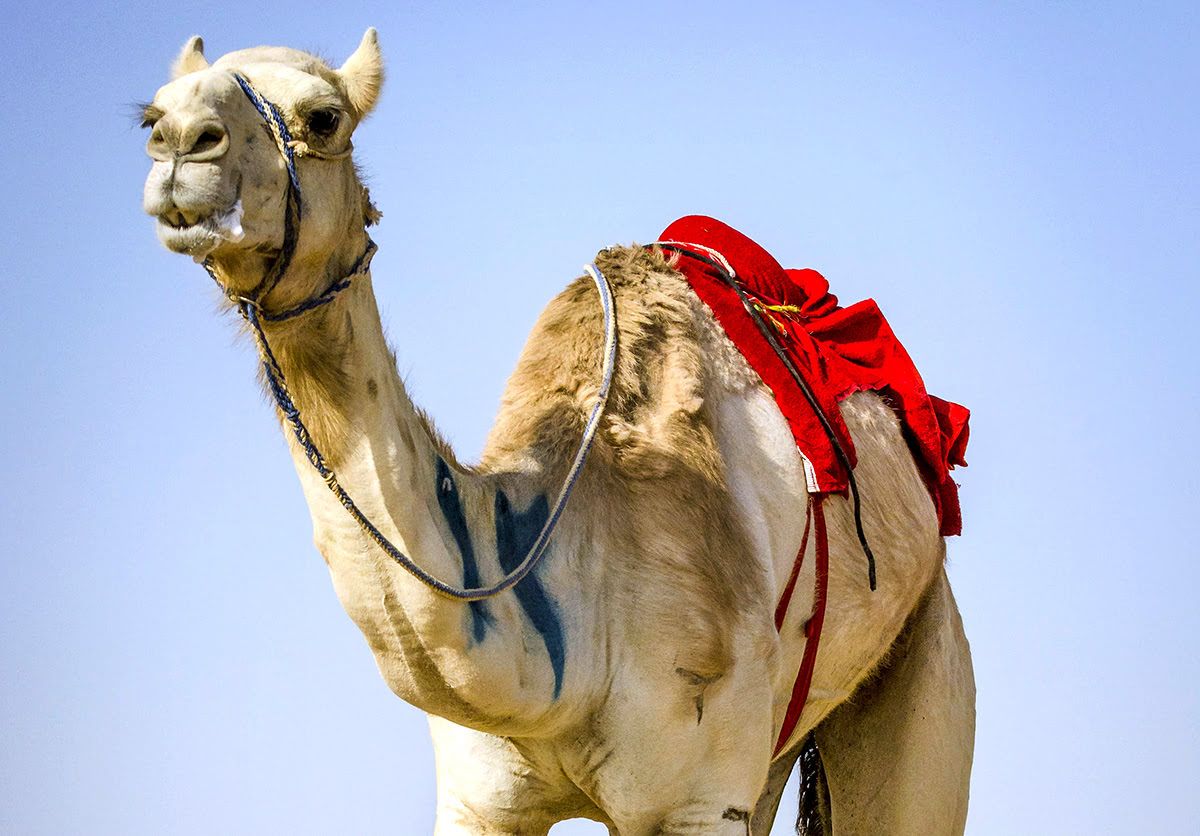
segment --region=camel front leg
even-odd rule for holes
[[[943,568],[935,578],[897,640],[882,668],[815,729],[829,793],[831,822],[825,822],[825,834],[835,836],[961,836],[965,827],[975,728],[975,687],[970,652],[956,605]]]
[[[791,751],[785,752],[772,762],[766,786],[758,801],[753,815],[751,832],[755,834],[768,834],[776,817],[779,804],[789,778],[803,747],[797,746]]]
[[[562,774],[539,747],[524,747],[509,739],[472,730],[432,715],[429,719],[437,766],[437,815],[434,833],[438,836],[544,836],[553,824],[566,818],[594,816],[595,808]]]
[[[680,668],[665,670],[663,676],[620,682],[609,697],[614,708],[636,705],[637,711],[619,711],[599,717],[597,727],[603,731],[604,745],[592,747],[588,757],[568,766],[568,772],[596,801],[619,836],[750,836],[755,808],[767,781],[772,742],[770,677],[767,664],[760,658],[743,659],[719,677],[702,677]]]

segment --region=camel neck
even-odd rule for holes
[[[526,490],[518,477],[488,477],[460,467],[409,398],[386,344],[368,270],[326,305],[270,329],[268,337],[295,404],[316,445],[355,505],[380,533],[424,571],[450,585],[477,588],[511,570],[528,549],[547,518],[547,496]],[[310,462],[311,455],[285,425],[295,464],[313,515],[315,541],[329,565],[344,606],[372,641],[381,670],[397,694],[429,711],[479,727],[493,728],[489,717],[502,708],[508,728],[535,704],[542,708],[559,697],[564,677],[565,635],[556,609],[537,577],[528,577],[514,590],[520,609],[483,602],[463,603],[441,599],[408,574],[369,537]],[[511,654],[528,655],[522,611],[543,639],[537,662],[514,665]],[[455,687],[454,683],[489,682],[486,700],[475,700]],[[545,670],[547,677],[513,677],[522,664]],[[522,511],[510,496],[524,498]]]

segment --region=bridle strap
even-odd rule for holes
[[[286,164],[292,190],[298,200],[301,193],[295,162],[294,140],[279,109],[255,89],[244,76],[236,72],[231,74],[250,101],[258,111],[266,123]]]
[[[369,272],[370,264],[379,247],[368,237],[365,249],[346,276],[330,285],[325,291],[290,308],[279,312],[269,312],[256,305],[254,306],[259,318],[265,322],[276,323],[287,321],[333,301],[340,292],[348,288],[355,277]],[[238,299],[239,306],[249,300]]]
[[[829,564],[828,535],[823,505],[824,497],[818,494],[811,494],[808,501],[814,530],[816,564],[815,569],[815,586],[812,612],[804,627],[806,642],[802,660],[772,756],[777,757],[784,748],[799,721],[810,691],[826,608]],[[796,560],[803,560],[803,550]]]
[[[303,202],[295,160],[296,156],[292,137],[282,114],[274,104],[257,92],[244,76],[235,72],[233,77],[249,100],[263,118],[285,163],[289,182],[286,200],[284,223],[284,238],[279,254],[261,281],[246,297],[258,305],[276,287],[288,268],[295,252],[303,210]]]

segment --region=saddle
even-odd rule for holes
[[[812,269],[786,270],[759,244],[720,221],[704,216],[687,216],[670,224],[658,239],[686,252],[672,261],[772,393],[793,434],[804,461],[810,493],[846,495],[849,477],[836,457],[832,443],[794,379],[756,326],[737,295],[705,260],[685,257],[687,250],[721,258],[759,311],[775,328],[793,364],[801,371],[853,466],[856,462],[853,444],[836,404],[858,391],[877,391],[896,413],[937,510],[941,535],[959,535],[962,525],[957,485],[949,475],[952,468],[966,465],[964,457],[969,434],[969,409],[928,394],[919,372],[873,299],[842,308],[824,276]]]

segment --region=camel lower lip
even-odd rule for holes
[[[219,234],[202,221],[188,226],[176,226],[160,217],[156,223],[156,230],[159,240],[170,250],[177,253],[195,256],[207,255],[221,240]]]
[[[237,200],[229,209],[210,213],[203,216],[187,215],[177,210],[157,217],[157,231],[160,241],[172,251],[193,256],[199,259],[209,254],[223,239],[237,243],[245,237],[241,224],[242,210],[241,200]]]

